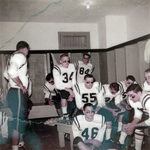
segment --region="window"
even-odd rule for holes
[[[90,49],[90,33],[88,32],[60,32],[58,33],[59,39],[59,49]]]

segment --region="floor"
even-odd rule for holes
[[[25,131],[25,135],[24,139],[25,143],[25,150],[70,150],[70,141],[67,139],[65,139],[65,147],[61,148],[59,146],[58,135],[57,130],[57,126],[52,126],[44,125],[43,122],[44,122],[48,119],[47,118],[45,119],[40,119],[32,120],[32,121],[31,125],[28,125]],[[11,150],[11,139],[10,139],[8,140],[7,140],[6,144],[0,145],[0,150]],[[146,139],[144,144],[142,150],[150,150],[148,141]],[[24,149],[20,149],[18,150],[22,150]]]
[[[32,124],[27,126],[24,139],[25,143],[25,150],[70,150],[70,141],[67,139],[65,139],[65,147],[61,148],[59,146],[58,135],[57,130],[57,126],[47,126],[42,123],[48,119],[40,119],[38,120],[32,120]],[[6,143],[5,145],[1,145],[0,150],[11,150],[11,140],[9,139]],[[24,149],[20,149],[18,150],[22,150]]]

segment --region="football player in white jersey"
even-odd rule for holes
[[[96,114],[95,113],[93,106],[91,103],[86,103],[83,107],[83,111],[84,115],[79,115],[75,117],[74,118],[73,125],[72,123],[72,128],[74,139],[73,143],[74,147],[75,150],[95,150],[104,149],[102,144],[106,127],[105,118],[104,116]]]
[[[74,89],[76,105],[79,110],[81,111],[78,111],[82,114],[83,112],[83,108],[84,104],[89,103],[93,104],[94,108],[96,109],[95,112],[97,113],[100,108],[101,107],[106,103],[99,98],[101,98],[100,93],[100,86],[98,82],[95,82],[95,80],[93,76],[94,75],[88,74],[86,75],[85,75],[84,79],[84,83],[77,83],[75,84],[73,89]]]
[[[83,59],[81,62],[80,60],[75,62],[74,65],[75,65],[76,73],[76,77],[77,83],[83,83],[84,81],[84,77],[86,74],[90,74],[94,71],[94,67],[93,66],[89,61],[91,57],[91,55],[86,53],[84,54],[83,55]]]
[[[145,80],[145,81],[142,86],[143,90],[146,91],[150,92],[150,68],[146,69],[144,74]]]
[[[134,117],[131,123],[127,124],[126,129],[126,130],[129,135],[133,134],[134,131],[135,133],[135,149],[137,150],[141,150],[142,148],[142,143],[144,135],[144,133],[143,129],[147,127],[148,127],[149,133],[150,133],[150,100],[150,93],[148,92],[143,91],[141,87],[137,84],[132,84],[132,85],[128,87],[126,92],[129,97],[129,101],[128,101],[131,107],[134,108]]]
[[[46,77],[46,82],[44,86],[44,91],[46,104],[50,105],[52,105],[50,106],[55,105],[56,110],[58,115],[61,117],[62,115],[60,100],[61,100],[60,95],[57,90],[55,84],[52,74],[53,73],[49,73]]]
[[[67,101],[72,101],[73,103],[73,99],[75,96],[73,91],[72,88],[76,81],[75,80],[75,69],[74,64],[71,64],[69,58],[67,54],[62,54],[60,57],[60,63],[59,65],[55,65],[53,69],[53,75],[56,87],[59,91],[61,96],[61,103],[63,116],[62,119],[65,120],[69,120],[69,116],[67,115],[69,115],[67,111]]]
[[[28,95],[28,91],[29,79],[27,65],[27,56],[30,48],[28,43],[24,41],[21,41],[17,43],[16,48],[16,52],[13,53],[7,63],[6,68],[4,72],[4,77],[8,80],[9,84],[9,90],[7,96],[8,105],[12,112],[12,117],[16,119],[13,119],[13,123],[12,128],[13,128],[12,139],[12,150],[18,150],[19,140],[20,136],[24,131],[25,128],[27,124],[25,120],[27,120],[27,116],[28,112],[27,107]]]
[[[106,131],[106,140],[111,140],[112,136],[111,137],[112,129],[112,123],[115,122],[115,118],[118,118],[117,114],[118,115],[120,110],[124,110],[124,108],[122,106],[118,108],[117,106],[122,100],[122,95],[120,93],[119,88],[119,84],[115,82],[114,82],[110,84],[106,84],[102,85],[102,88],[100,93],[102,93],[100,99],[103,101],[105,101],[105,105],[98,111],[98,114],[101,114],[105,116],[107,128]]]
[[[123,118],[124,116],[126,121],[124,122],[128,121],[126,119],[131,117],[127,117],[134,111],[131,110],[131,106],[130,108],[129,106],[126,101],[127,101],[127,97],[126,90],[131,84],[136,83],[136,81],[134,77],[135,76],[129,75],[128,75],[125,80],[126,81],[120,81],[116,83],[118,83],[120,87],[120,91],[122,95],[123,99],[123,101],[122,101],[117,105],[122,105],[123,103],[124,108],[128,111],[123,112],[125,113],[120,114],[119,120],[118,123],[119,121],[118,132],[120,132],[122,128],[122,126]],[[129,111],[130,110],[132,111]]]

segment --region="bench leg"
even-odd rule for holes
[[[74,138],[72,133],[70,133],[70,138],[71,150],[73,150],[73,140]]]
[[[62,132],[58,132],[59,141],[59,145],[60,147],[64,147],[65,146],[64,133]]]

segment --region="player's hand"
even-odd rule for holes
[[[52,106],[54,105],[54,101],[51,99],[49,99],[49,105]]]
[[[90,150],[94,150],[95,146],[96,145],[92,145],[88,148],[90,148]]]
[[[99,147],[101,144],[101,142],[97,140],[87,139],[89,140],[85,140],[84,143],[90,143],[96,146],[97,147]]]
[[[132,123],[128,123],[126,126],[126,130],[128,135],[134,134],[133,133],[135,128],[133,124]]]
[[[126,108],[127,110],[131,110],[132,108],[131,109],[130,105],[126,104]]]
[[[23,91],[24,95],[27,91],[26,87],[25,86],[21,86],[20,89]]]
[[[67,100],[68,101],[70,101],[70,103],[73,99],[74,98],[70,96],[72,95],[70,95]]]
[[[113,109],[112,112],[113,116],[117,116],[117,111],[116,113],[117,109]]]

